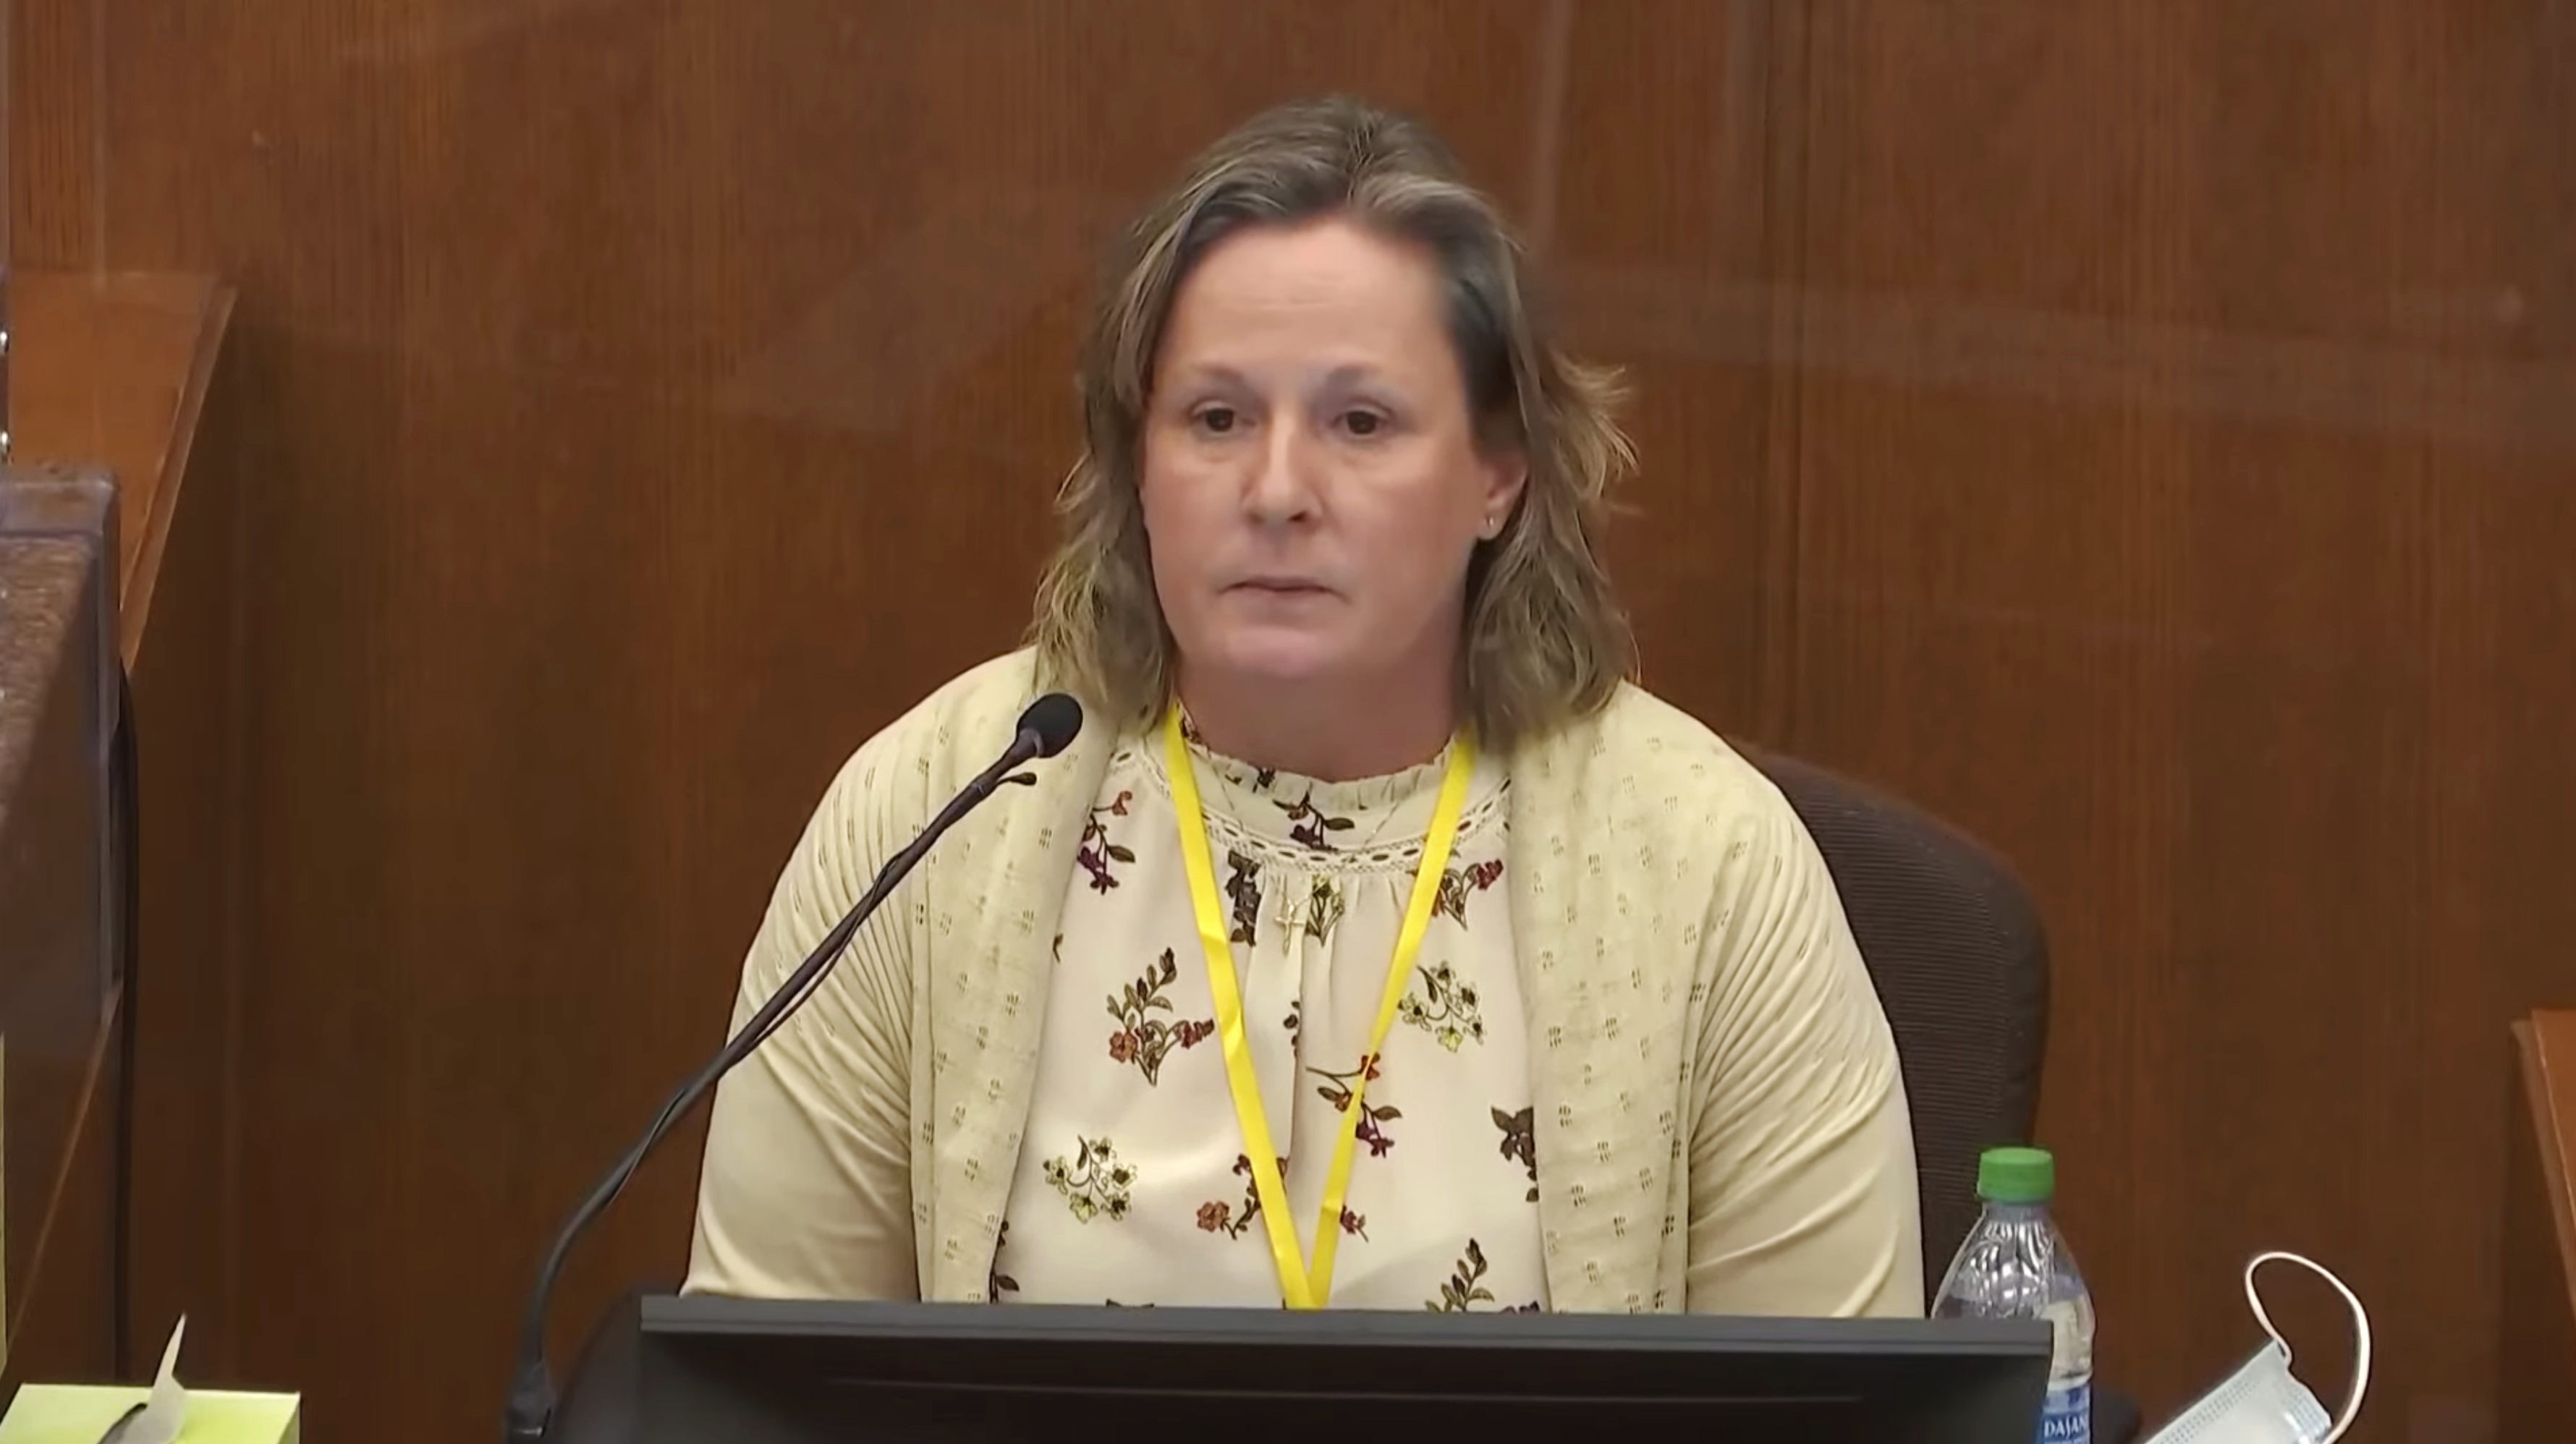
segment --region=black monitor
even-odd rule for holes
[[[1124,1444],[1314,1444],[1378,1438],[1445,1444],[1467,1436],[1731,1444],[2028,1444],[2036,1438],[2052,1343],[2047,1323],[1536,1314],[1455,1316],[1430,1313],[761,1301],[632,1295],[604,1320],[564,1398],[550,1439],[648,1444],[818,1444],[822,1441],[903,1441],[907,1444],[1067,1444],[1092,1438]]]

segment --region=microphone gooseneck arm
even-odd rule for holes
[[[1081,726],[1080,707],[1060,692],[1042,697],[1022,715],[1012,745],[945,805],[912,841],[885,863],[868,889],[801,963],[715,1055],[675,1091],[643,1133],[571,1215],[557,1235],[537,1275],[525,1312],[505,1415],[504,1444],[543,1444],[558,1401],[546,1360],[546,1326],[551,1296],[573,1247],[618,1197],[667,1132],[708,1094],[718,1081],[769,1037],[807,999],[845,952],[856,932],[947,830],[1007,783],[1034,783],[1034,777],[1014,772],[1024,763],[1061,752]]]

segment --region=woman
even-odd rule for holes
[[[1630,643],[1593,548],[1600,498],[1629,460],[1605,378],[1558,353],[1523,303],[1513,242],[1434,136],[1410,121],[1338,100],[1283,106],[1221,141],[1131,234],[1093,323],[1082,371],[1087,447],[1064,492],[1065,540],[1040,589],[1033,647],[967,673],[863,746],[832,785],[783,875],[743,972],[739,1025],[955,789],[1007,744],[1018,711],[1042,689],[1077,693],[1092,719],[1073,747],[948,835],[802,1010],[720,1087],[707,1144],[690,1288],[727,1294],[1065,1302],[1833,1314],[1919,1314],[1920,1253],[1909,1123],[1891,1037],[1816,849],[1776,789],[1702,726],[1622,681]]]

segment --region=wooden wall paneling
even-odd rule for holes
[[[2212,1380],[2253,1346],[2234,1272],[2259,1247],[2301,1248],[2342,1271],[2378,1313],[2381,1361],[2361,1439],[2487,1437],[2494,1248],[2501,1145],[2484,1067],[2508,1011],[2565,989],[2570,903],[2539,828],[2576,793],[2562,741],[2576,613],[2562,558],[2576,515],[2565,486],[2571,338],[2564,271],[2548,250],[2569,219],[2564,180],[2544,178],[2569,105],[2532,36],[2566,37],[2545,6],[2495,4],[1988,8],[1973,27],[1927,9],[1812,6],[1794,745],[1892,784],[1981,833],[2025,867],[2049,918],[2060,966],[2043,1131],[2061,1153],[2064,1215],[2103,1305],[2102,1370],[2163,1408]],[[2348,1348],[2321,1291],[2285,1281],[2283,1317],[2322,1393],[2339,1388]]]
[[[1782,110],[1801,82],[1800,7],[1759,0],[1671,0],[1624,6],[1561,4],[1566,101],[1554,140],[1549,212],[1528,218],[1550,238],[1540,278],[1558,297],[1574,343],[1590,357],[1620,365],[1633,395],[1628,417],[1642,467],[1607,535],[1614,578],[1637,623],[1646,685],[1723,732],[1776,741],[1785,725],[1784,648],[1795,480],[1784,396],[1796,377],[1771,363],[1798,266],[1796,174],[1776,168],[1776,157],[1794,153],[1797,109]]]
[[[7,173],[9,193],[8,258],[13,269],[90,270],[102,260],[100,228],[104,207],[100,170],[103,137],[104,20],[107,0],[25,0],[9,7],[6,53],[9,104]]]

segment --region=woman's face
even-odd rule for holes
[[[1397,682],[1417,668],[1445,677],[1454,666],[1468,562],[1489,521],[1507,516],[1525,475],[1517,458],[1483,455],[1445,319],[1441,270],[1429,251],[1330,218],[1289,227],[1249,227],[1212,246],[1178,290],[1156,359],[1144,432],[1141,495],[1159,600],[1188,672],[1285,683]]]

